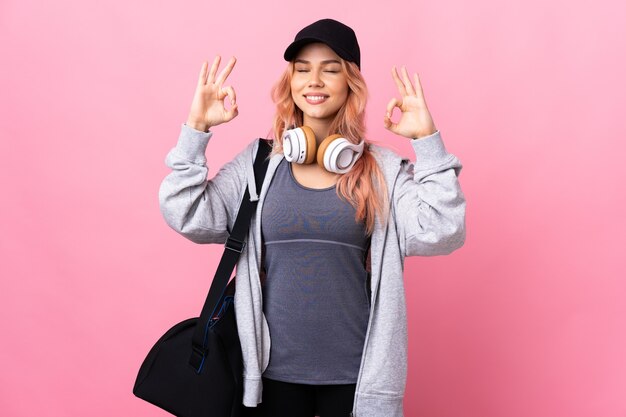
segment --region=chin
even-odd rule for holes
[[[326,112],[309,112],[303,111],[303,114],[310,118],[315,119],[332,119],[337,114],[336,112],[332,113]]]
[[[300,107],[300,108],[305,116],[312,119],[316,119],[327,120],[332,121],[337,114],[339,109],[331,109],[333,110],[325,109],[316,109],[304,108]]]

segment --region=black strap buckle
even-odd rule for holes
[[[243,250],[246,244],[246,242],[244,241],[240,241],[231,237],[229,237],[225,243],[225,247],[230,250],[240,253],[242,253]]]

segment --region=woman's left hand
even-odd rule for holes
[[[412,139],[418,139],[432,134],[437,131],[425,101],[418,74],[414,74],[415,87],[411,82],[406,67],[402,67],[402,79],[399,75],[395,66],[392,69],[392,75],[402,99],[392,98],[387,105],[387,112],[384,119],[385,128],[396,134]],[[395,107],[398,107],[402,113],[398,122],[394,123],[391,119]]]

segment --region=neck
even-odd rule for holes
[[[304,115],[303,122],[304,125],[310,127],[314,132],[316,137],[316,141],[318,145],[330,134],[330,127],[332,120],[318,119],[310,119]]]

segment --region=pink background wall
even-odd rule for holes
[[[0,6],[0,156],[0,286],[0,416],[166,416],[164,412],[134,397],[131,392],[136,372],[147,351],[167,327],[198,312],[222,247],[195,245],[168,229],[158,209],[157,190],[167,170],[163,159],[174,143],[190,106],[200,63],[218,53],[240,59],[229,81],[236,89],[241,115],[231,123],[217,128],[208,157],[213,173],[249,141],[268,132],[272,110],[268,90],[285,65],[281,54],[298,29],[321,17],[334,17],[356,28],[362,48],[364,74],[370,86],[369,136],[411,156],[407,140],[387,134],[382,125],[385,104],[396,92],[389,73],[392,65],[404,65],[420,74],[429,107],[447,145],[465,163],[461,183],[468,199],[466,245],[449,257],[406,259],[406,286],[409,299],[410,350],[406,416],[461,417],[624,417],[626,413],[626,290],[623,240],[626,230],[624,179],[626,39],[624,2],[459,0],[376,2],[323,0],[315,2],[242,2],[62,1],[3,0]]]

